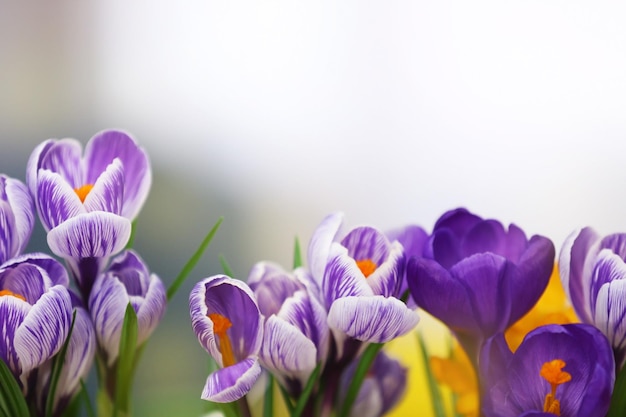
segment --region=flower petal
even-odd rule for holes
[[[143,298],[142,306],[136,311],[138,322],[138,335],[137,344],[139,345],[146,341],[155,329],[163,317],[165,313],[167,302],[166,290],[158,275],[151,274],[148,289]]]
[[[358,227],[353,229],[342,239],[341,244],[348,249],[348,254],[354,259],[358,261],[368,259],[372,261],[377,265],[381,265],[387,258],[390,244],[386,236],[373,227]]]
[[[46,141],[31,154],[31,159],[33,159],[33,165],[29,164],[29,170],[37,167],[36,173],[39,177],[42,170],[47,170],[58,173],[72,188],[77,188],[85,184],[84,177],[83,167],[81,162],[82,146],[80,142],[74,139],[65,138],[67,139]]]
[[[13,372],[18,377],[21,372],[18,355],[14,347],[14,342],[16,331],[24,320],[31,308],[30,304],[16,297],[6,295],[0,297],[0,340],[3,340],[0,344],[0,357],[9,367]]]
[[[232,366],[218,370],[210,375],[207,380],[201,396],[202,399],[214,402],[223,403],[236,401],[248,393],[262,372],[257,357],[252,357],[239,362]]]
[[[334,240],[343,222],[344,213],[339,212],[328,215],[315,230],[311,238],[308,249],[308,254],[309,268],[314,279],[321,288],[326,266],[328,261],[331,244]]]
[[[124,199],[124,194],[125,174],[124,169],[120,160],[116,158],[106,168],[97,179],[91,190],[87,195],[83,203],[86,211],[90,212],[95,211],[103,211],[112,213],[122,215],[122,206]]]
[[[348,296],[369,296],[374,295],[373,291],[366,281],[362,272],[358,267],[354,259],[348,255],[346,248],[337,243],[333,243],[329,252],[328,264],[325,271],[322,286],[326,308],[329,308],[336,299]]]
[[[38,177],[37,192],[37,206],[39,215],[44,228],[48,231],[56,227],[65,221],[82,213],[86,212],[85,208],[71,185],[58,173],[47,170],[41,170]]]
[[[1,175],[0,180],[3,184],[3,192],[11,209],[13,220],[11,223],[11,228],[6,228],[1,230],[11,230],[11,239],[15,242],[10,246],[14,247],[10,256],[5,256],[2,262],[4,262],[9,258],[15,256],[24,251],[27,245],[34,226],[34,203],[25,184],[17,180]]]
[[[328,314],[328,324],[331,329],[343,332],[349,336],[364,342],[382,343],[387,342],[412,330],[419,321],[419,315],[414,311],[408,309],[404,303],[394,297],[386,298],[381,296],[361,297],[350,296],[338,299],[332,305]]]

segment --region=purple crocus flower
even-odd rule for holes
[[[71,304],[69,292],[63,283],[67,283],[67,274],[59,274],[63,267],[55,260],[42,254],[18,256],[0,266],[0,348],[0,357],[8,366],[16,377],[25,376],[58,352],[67,337],[71,321]]]
[[[96,279],[89,300],[89,309],[94,326],[99,345],[106,358],[107,365],[111,366],[117,358],[119,353],[119,343],[127,305],[131,304],[137,316],[137,346],[145,342],[156,327],[164,315],[167,301],[165,287],[157,275],[151,274],[146,265],[136,252],[127,249],[113,258],[107,270]]]
[[[626,359],[626,321],[624,317],[626,310],[624,299],[626,295],[626,233],[617,233],[602,237],[592,229],[587,227],[575,231],[567,238],[561,250],[559,260],[560,274],[564,289],[581,321],[594,325],[602,331],[612,344],[616,357],[617,364],[621,369]]]
[[[263,339],[263,318],[251,290],[246,283],[223,275],[216,275],[204,279],[196,284],[190,294],[189,304],[192,326],[202,347],[209,352],[221,368],[208,376],[201,398],[215,402],[231,402],[239,399],[246,395],[261,374],[261,368],[258,357]]]
[[[549,416],[574,417],[578,416],[593,417],[604,417],[608,411],[615,378],[615,365],[611,348],[605,336],[593,326],[585,324],[570,324],[568,325],[549,325],[540,327],[530,332],[516,351],[512,353],[501,334],[489,339],[481,352],[481,380],[483,384],[483,412],[486,417]]]
[[[406,226],[388,231],[386,235],[390,241],[397,240],[404,248],[405,257],[407,261],[413,257],[423,257],[429,236],[423,228],[417,225],[411,224]],[[406,276],[406,267],[405,272],[402,282],[400,293],[403,297],[409,291]],[[417,306],[409,292],[407,303],[410,307],[416,308]]]
[[[457,335],[470,356],[475,360],[480,343],[486,338],[503,331],[520,318],[535,304],[547,286],[553,268],[555,252],[552,242],[547,238],[535,235],[528,240],[520,228],[511,223],[506,231],[500,222],[493,220],[485,220],[461,208],[447,212],[439,218],[426,246],[423,259],[415,257],[409,260],[407,267],[407,280],[412,296],[419,306],[448,325]]]
[[[326,360],[329,341],[329,330],[326,321],[326,311],[320,302],[312,293],[311,286],[312,282],[307,271],[303,268],[299,268],[289,274],[279,265],[267,262],[260,262],[253,267],[247,281],[257,300],[259,308],[265,319],[263,342],[260,354],[261,364],[269,370],[294,397],[298,397],[317,364]]]
[[[403,302],[398,299],[403,277],[405,259],[402,245],[398,241],[390,242],[384,234],[372,227],[357,227],[348,232],[340,241],[336,240],[343,218],[342,213],[334,213],[325,218],[313,234],[308,251],[311,273],[321,291],[323,303],[328,311],[328,324],[334,334],[338,349],[338,356],[342,357],[342,348],[347,336],[363,342],[383,343],[391,340],[413,329],[419,321],[419,316]]]
[[[396,360],[390,357],[381,351],[375,358],[367,375],[363,381],[357,397],[350,411],[350,417],[378,417],[384,415],[396,405],[405,393],[407,378],[407,368],[403,366]],[[356,369],[359,360],[357,357],[344,372],[341,379],[342,390],[344,394],[347,389]]]
[[[26,186],[18,180],[8,177],[5,175],[0,175],[0,264],[5,262],[23,252],[30,238],[34,224],[34,207],[32,199]]]
[[[39,145],[30,156],[27,168],[27,184],[34,199],[39,216],[46,231],[49,246],[55,254],[67,260],[77,280],[83,296],[86,300],[94,279],[102,270],[109,256],[119,252],[126,244],[130,236],[131,222],[137,215],[147,196],[151,182],[151,171],[147,155],[130,136],[120,131],[108,130],[97,134],[87,143],[83,157],[81,144],[74,139],[48,140]]]

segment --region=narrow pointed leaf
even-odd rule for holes
[[[285,404],[290,416],[293,416],[294,411],[295,407],[289,395],[285,389],[282,385],[278,384],[278,386]]]
[[[303,262],[302,258],[301,249],[300,243],[298,237],[295,238],[294,249],[293,269],[296,269],[302,266],[303,266]]]
[[[230,266],[223,255],[220,254],[219,258],[224,274],[230,277],[234,277],[232,268]]]
[[[184,266],[181,271],[167,291],[167,298],[168,302],[172,298],[199,261],[212,240],[223,220],[223,217],[220,217],[213,227],[205,237],[196,251]]]
[[[272,375],[268,373],[267,384],[264,397],[263,408],[263,417],[273,417],[273,410],[274,406],[273,401],[274,383],[274,379]]]
[[[626,415],[626,396],[623,395],[626,389],[626,367],[623,367],[617,376],[614,387],[609,410],[607,417],[620,417]]]
[[[384,345],[384,343],[372,343],[367,346],[360,359],[346,394],[346,396],[337,417],[348,417],[353,404],[357,397],[363,381],[375,358]]]
[[[73,310],[72,319],[68,335],[59,353],[55,357],[52,367],[50,385],[45,407],[46,407],[45,414],[48,417],[52,417],[55,396],[59,378],[61,374],[70,340],[74,327],[76,316],[76,310]]]
[[[433,406],[433,410],[435,417],[445,417],[445,410],[439,386],[432,373],[429,361],[429,357],[423,336],[421,332],[417,332],[417,336],[421,357],[423,364],[423,369],[425,369],[431,398]]]
[[[306,385],[303,390],[299,398],[291,415],[291,417],[300,417],[306,406],[307,406],[308,400],[317,382],[322,366],[321,361],[316,367],[309,378]]]
[[[116,387],[115,393],[114,416],[125,415],[128,413],[130,406],[130,397],[132,385],[132,376],[134,372],[134,359],[136,347],[138,327],[136,314],[130,302],[126,309],[120,340],[119,355],[117,364]]]
[[[20,388],[11,371],[2,359],[0,359],[0,413],[4,413],[7,417],[29,417],[29,410]]]
[[[128,242],[127,243],[125,249],[132,249],[134,242],[134,241],[136,234],[136,220],[131,223],[131,231]]]

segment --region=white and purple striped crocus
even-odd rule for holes
[[[312,276],[320,289],[323,303],[328,312],[328,323],[337,343],[338,359],[343,355],[343,346],[348,337],[363,342],[384,343],[408,332],[416,326],[419,320],[418,314],[399,299],[404,271],[405,259],[402,245],[398,241],[390,242],[384,234],[372,227],[358,227],[351,230],[339,240],[338,235],[343,219],[342,213],[335,213],[326,217],[314,232],[309,245],[308,256]]]
[[[306,269],[298,268],[292,272],[287,272],[279,265],[268,262],[261,262],[254,265],[249,275],[247,283],[253,291],[260,310],[265,319],[263,342],[260,353],[261,364],[276,377],[292,396],[298,397],[318,363],[325,362],[329,346],[329,333],[326,312],[320,301],[314,295],[314,291],[311,287],[312,282]]]
[[[539,327],[529,333],[515,352],[511,353],[502,333],[487,340],[481,352],[482,411],[485,417],[553,416],[570,417],[604,417],[608,410],[615,380],[615,364],[611,348],[605,336],[595,327],[585,324],[551,325]]]
[[[561,250],[559,259],[560,275],[564,289],[581,321],[594,325],[602,331],[612,344],[618,366],[622,367],[626,359],[626,305],[624,301],[626,297],[626,233],[618,233],[602,236],[591,228],[588,227],[575,231],[567,238]]]
[[[137,337],[137,347],[144,343],[155,329],[165,313],[167,301],[165,288],[159,277],[155,274],[150,272],[146,264],[134,250],[126,250],[111,259],[111,263],[105,272],[96,279],[89,300],[89,309],[101,351],[105,355],[107,366],[112,366],[119,355],[119,344],[127,305],[130,303],[136,313],[138,330]]]
[[[151,170],[147,154],[130,136],[121,131],[107,130],[97,134],[87,143],[83,155],[81,143],[73,139],[50,139],[40,144],[29,157],[26,179],[41,221],[46,231],[49,248],[68,262],[78,282],[83,298],[87,299],[93,281],[102,270],[108,258],[123,249],[130,237],[132,220],[136,217],[147,197],[151,182]]]
[[[20,181],[4,175],[0,175],[0,264],[1,264],[22,253],[26,247],[31,236],[34,224],[34,204],[27,187]]]
[[[196,284],[190,293],[189,304],[192,327],[201,345],[215,360],[221,368],[208,376],[200,398],[207,400],[222,403],[236,401],[248,393],[261,374],[259,355],[263,338],[263,318],[252,292],[246,283],[223,275],[216,275],[204,279]]]
[[[475,361],[480,343],[490,336],[503,331],[520,318],[535,304],[547,286],[554,264],[555,251],[552,242],[547,238],[537,235],[528,239],[520,228],[511,223],[506,231],[501,223],[495,220],[485,220],[461,208],[445,213],[439,218],[429,239],[422,258],[415,257],[410,259],[407,266],[407,281],[412,296],[419,306],[442,321],[454,331],[470,357]]]
[[[68,278],[64,268],[54,259],[42,254],[20,255],[0,266],[0,357],[8,366],[17,378],[24,377],[59,351],[66,339],[70,328],[72,310],[69,292],[66,287]]]

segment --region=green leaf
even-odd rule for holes
[[[302,413],[307,405],[310,396],[317,381],[322,368],[322,363],[320,362],[313,371],[307,382],[307,383],[302,392],[291,414],[291,417],[299,417]]]
[[[623,367],[617,376],[615,381],[612,398],[611,398],[609,411],[606,417],[621,417],[626,415],[626,397],[624,393],[626,389],[626,367]]]
[[[356,399],[363,381],[376,356],[385,344],[383,343],[372,343],[367,346],[360,359],[347,391],[347,393],[339,413],[336,415],[339,417],[348,417],[353,404]]]
[[[286,406],[290,416],[292,416],[294,411],[295,407],[289,395],[285,389],[282,385],[278,384],[279,389],[282,395],[282,397]]]
[[[273,401],[273,395],[274,379],[272,374],[268,373],[267,385],[264,396],[263,409],[263,417],[273,417],[273,410],[274,406]]]
[[[428,352],[421,332],[416,332],[420,350],[420,354],[423,364],[423,369],[425,369],[431,398],[433,406],[433,410],[435,417],[445,417],[446,415],[443,401],[439,386],[432,372],[430,365]]]
[[[29,410],[21,390],[11,371],[3,360],[0,358],[0,416],[5,417],[29,417]]]
[[[72,335],[75,323],[77,310],[73,309],[72,319],[68,335],[59,353],[54,357],[51,373],[50,385],[45,407],[45,415],[48,417],[52,417],[55,396],[59,378],[61,374],[71,336]]]
[[[220,217],[213,227],[205,237],[196,251],[184,266],[181,271],[167,291],[167,296],[168,302],[172,298],[199,261],[212,240],[223,220],[223,217]]]
[[[136,220],[131,223],[131,231],[128,242],[127,243],[125,249],[131,249],[133,246],[136,233]]]
[[[234,277],[233,271],[223,255],[221,253],[219,256],[220,263],[222,267],[224,274],[230,277]]]
[[[95,411],[92,403],[90,399],[86,385],[81,377],[80,384],[81,386],[80,395],[84,402],[86,406],[87,414],[88,417],[96,417]]]
[[[302,266],[303,266],[300,243],[298,238],[296,235],[294,246],[294,248],[293,269],[296,269]]]
[[[126,308],[125,315],[120,340],[118,359],[116,365],[116,379],[114,408],[113,413],[114,417],[121,415],[125,416],[129,415],[130,407],[130,398],[134,368],[138,327],[136,314],[130,302]]]

